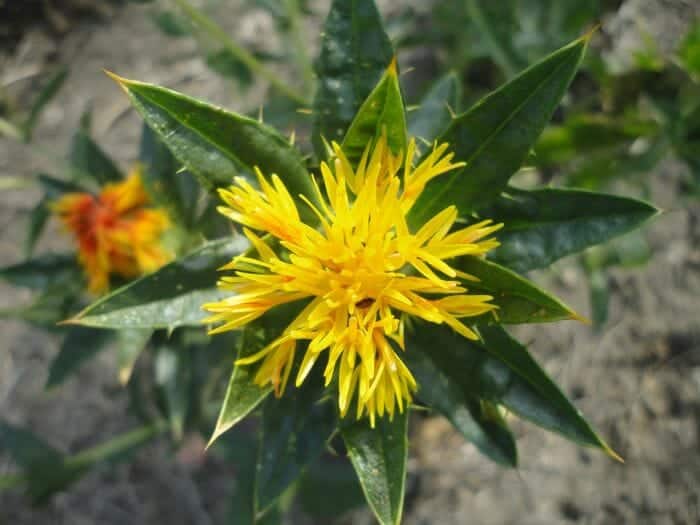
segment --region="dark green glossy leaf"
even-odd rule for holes
[[[70,156],[70,160],[73,170],[74,178],[80,181],[90,181],[95,183],[100,186],[110,182],[115,182],[123,179],[123,175],[119,169],[111,159],[89,135],[87,131],[83,129],[79,129],[74,135],[72,140]]]
[[[188,226],[193,223],[199,195],[199,187],[189,174],[180,170],[180,163],[175,159],[170,151],[150,127],[143,124],[139,159],[143,166],[143,181],[153,201],[157,204],[166,208],[171,218],[178,223]]]
[[[351,461],[359,479],[367,501],[381,525],[398,525],[401,521],[403,506],[408,443],[407,435],[408,417],[408,409],[401,413],[395,413],[392,421],[387,417],[378,418],[375,429],[371,428],[366,418],[341,426],[341,432]]]
[[[256,508],[263,511],[275,503],[291,484],[295,482],[309,464],[321,455],[336,426],[336,412],[332,401],[318,402],[324,393],[322,378],[314,376],[306,379],[302,387],[288,390],[281,398],[268,398],[263,408],[261,444],[259,450],[256,485]]]
[[[50,388],[59,385],[78,369],[84,363],[105,348],[112,339],[112,334],[106,331],[87,327],[70,327],[60,346],[58,353],[51,363],[45,388]]]
[[[276,173],[283,181],[292,195],[303,194],[313,202],[316,198],[309,174],[306,169],[301,154],[283,137],[273,129],[253,119],[229,112],[165,88],[140,82],[115,77],[149,126],[153,128],[180,162],[199,178],[200,183],[209,189],[229,185],[241,166],[251,169],[258,166],[266,177]]]
[[[455,264],[456,268],[478,278],[478,282],[466,281],[465,286],[472,292],[481,292],[489,294],[494,297],[492,302],[500,308],[492,314],[502,323],[523,323],[548,322],[566,319],[575,319],[579,317],[576,313],[556,298],[550,295],[530,281],[510,270],[499,265],[481,258],[472,256],[460,257]]]
[[[398,75],[395,62],[392,62],[382,78],[359,109],[346,134],[342,144],[343,151],[351,163],[357,163],[369,142],[377,139],[384,134],[390,149],[396,154],[406,151],[407,133],[404,106],[398,81]]]
[[[517,451],[515,439],[506,426],[497,421],[493,421],[483,409],[481,400],[474,396],[467,395],[460,386],[449,374],[450,360],[446,358],[448,352],[441,349],[434,354],[431,350],[436,341],[425,347],[426,342],[424,338],[409,338],[409,344],[405,359],[419,386],[417,397],[429,407],[446,417],[459,432],[485,455],[501,465],[513,467],[517,466]],[[457,362],[458,369],[464,364]]]
[[[492,260],[520,272],[545,267],[562,257],[578,252],[636,228],[648,219],[658,213],[657,209],[645,202],[629,198],[578,190],[548,188],[529,191],[509,188],[507,192],[482,214],[498,222],[504,222],[504,228],[496,235],[501,245],[489,254]]]
[[[166,265],[157,271],[130,283],[103,297],[86,308],[67,322],[95,327],[119,329],[126,328],[143,328],[147,329],[168,328],[191,325],[198,327],[206,316],[201,307],[203,303],[219,300],[224,294],[216,289],[218,275],[217,269],[247,248],[247,242],[242,236],[209,242],[185,256]]]
[[[31,108],[27,119],[23,127],[24,140],[27,142],[31,141],[34,129],[43,111],[50,101],[55,97],[67,78],[69,73],[68,66],[61,66],[51,75],[44,86],[39,93]]]
[[[303,476],[299,484],[298,499],[305,512],[309,513],[320,523],[324,523],[364,504],[364,496],[356,475],[350,463],[344,458],[326,455],[312,465]]]
[[[392,46],[384,30],[381,18],[373,0],[334,0],[324,25],[322,36],[320,56],[316,64],[318,86],[314,102],[313,138],[318,156],[323,158],[324,150],[321,139],[340,141],[345,135],[359,108],[373,89],[390,62],[393,55]]]
[[[455,73],[450,73],[437,80],[421,101],[419,107],[408,114],[408,128],[410,136],[419,138],[431,145],[445,130],[452,121],[453,113],[459,111],[459,105],[461,98],[461,85]]]
[[[527,387],[514,382],[504,374],[492,369],[486,370],[482,380],[488,382],[496,400],[514,412],[542,427],[559,433],[565,437],[583,445],[597,447],[614,456],[614,452],[607,445],[593,430],[589,424],[556,385],[530,355],[527,349],[510,336],[503,328],[497,325],[487,325],[479,328],[485,349],[507,366],[509,370],[528,383]]]
[[[512,338],[499,325],[483,325],[478,328],[484,342],[469,341],[446,326],[421,323],[407,338],[407,356],[413,347],[422,350],[450,381],[455,383],[468,395],[502,405],[518,415],[542,427],[555,432],[579,444],[600,448],[609,453],[614,454],[544,371],[534,360],[525,348]]]
[[[423,193],[413,207],[409,218],[412,225],[420,225],[447,206],[454,203],[462,214],[483,206],[498,196],[505,188],[510,178],[520,167],[563,96],[579,65],[585,51],[587,38],[576,41],[555,52],[529,68],[500,88],[488,95],[465,113],[456,117],[439,141],[449,143],[458,160],[465,161],[467,166],[436,178],[427,185]]]
[[[244,366],[234,365],[227,389],[214,430],[208,444],[210,446],[224,433],[235,425],[247,415],[262,401],[271,393],[271,387],[261,388],[254,384],[254,378],[256,370],[255,366]],[[266,340],[261,338],[254,328],[250,327],[244,329],[241,339],[237,358],[242,358],[251,355],[264,347]]]

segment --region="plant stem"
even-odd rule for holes
[[[308,99],[287,84],[274,73],[265,67],[255,56],[232,40],[221,28],[206,15],[192,5],[186,0],[171,0],[174,4],[186,14],[194,24],[199,26],[211,37],[217,40],[234,56],[244,64],[254,73],[266,79],[273,86],[283,94],[292,100],[303,105],[308,105]]]
[[[97,462],[109,459],[123,453],[127,453],[131,449],[140,445],[163,432],[168,428],[167,423],[163,420],[161,420],[126,433],[106,442],[69,457],[65,461],[66,467],[78,468],[87,467]]]

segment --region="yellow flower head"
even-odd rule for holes
[[[53,203],[52,209],[77,242],[80,262],[88,278],[90,292],[99,293],[109,289],[109,274],[116,274],[126,278],[132,278],[155,270],[170,260],[170,255],[159,244],[160,235],[169,225],[167,214],[160,209],[148,208],[149,199],[142,182],[139,171],[135,168],[123,182],[107,184],[97,196],[87,193],[67,193]]]
[[[420,164],[414,167],[415,141],[410,142],[405,156],[392,154],[384,137],[367,146],[355,170],[337,144],[333,144],[334,157],[329,164],[321,163],[324,193],[316,186],[320,209],[304,199],[321,221],[319,230],[302,222],[296,206],[282,181],[274,174],[269,182],[258,169],[259,190],[240,177],[233,186],[219,192],[226,205],[219,211],[244,227],[244,232],[257,251],[259,257],[239,256],[222,269],[235,270],[235,275],[221,278],[218,286],[235,294],[221,301],[203,305],[213,315],[206,321],[220,324],[212,333],[239,328],[279,305],[304,299],[311,300],[277,339],[256,354],[237,360],[238,366],[262,361],[254,380],[259,386],[272,385],[278,397],[285,390],[300,340],[308,342],[294,383],[300,387],[316,362],[323,356],[325,385],[337,379],[340,416],[344,416],[355,399],[357,419],[367,414],[373,427],[376,417],[404,410],[417,387],[414,377],[401,359],[397,350],[404,350],[404,316],[411,315],[437,324],[445,323],[467,338],[476,339],[476,334],[459,319],[494,310],[490,296],[468,294],[461,281],[475,279],[454,269],[445,260],[462,255],[482,255],[499,244],[494,240],[483,239],[502,226],[486,221],[452,231],[458,214],[454,206],[447,207],[414,232],[408,226],[406,216],[429,180],[465,164],[452,162],[453,154],[446,154],[448,144],[436,145]],[[278,240],[286,255],[278,254],[252,230],[269,233]]]

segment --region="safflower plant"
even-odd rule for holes
[[[507,424],[514,415],[620,460],[524,347],[507,332],[507,325],[586,319],[526,278],[525,273],[634,229],[658,212],[643,201],[575,189],[517,188],[508,182],[523,165],[578,69],[591,35],[586,35],[542,59],[462,113],[457,78],[449,75],[437,81],[416,110],[406,112],[396,58],[373,1],[333,2],[323,32],[310,136],[296,144],[259,120],[230,112],[171,90],[111,74],[149,126],[216,205],[229,224],[228,234],[208,240],[166,265],[103,296],[66,322],[97,329],[157,331],[161,341],[177,346],[197,335],[201,351],[213,346],[230,377],[213,427],[201,424],[213,449],[236,433],[235,426],[248,416],[257,420],[258,440],[236,441],[234,456],[251,463],[234,522],[256,524],[273,516],[303,484],[299,481],[328,449],[348,456],[366,499],[380,524],[401,522],[407,462],[409,415],[420,407],[443,416],[487,457],[504,466],[517,466],[516,442]]]

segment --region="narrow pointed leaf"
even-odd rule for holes
[[[87,361],[106,348],[112,339],[112,334],[103,330],[80,326],[68,328],[68,332],[61,343],[58,353],[51,363],[45,388],[52,388],[62,383],[74,373]]]
[[[80,276],[80,270],[74,255],[44,254],[23,262],[0,268],[0,278],[5,280],[17,286],[21,286],[39,290],[44,289],[53,283],[67,282]]]
[[[408,417],[408,409],[401,413],[395,413],[392,421],[387,417],[379,418],[373,430],[365,418],[340,428],[351,461],[359,479],[367,501],[381,525],[398,525],[401,521],[403,507],[408,443],[407,435]]]
[[[207,314],[201,308],[203,303],[219,300],[224,294],[216,288],[216,283],[219,276],[217,269],[247,248],[247,241],[240,237],[209,242],[185,256],[166,265],[155,272],[130,283],[105,296],[86,308],[67,322],[88,326],[117,329],[130,328],[157,329],[190,325],[199,326]]]
[[[168,89],[150,84],[114,77],[129,96],[132,102],[147,123],[160,137],[179,161],[190,171],[197,176],[201,184],[208,189],[229,185],[242,166],[251,171],[256,166],[267,176],[276,174],[283,180],[293,197],[302,194],[314,202],[316,197],[313,190],[310,176],[305,167],[302,156],[288,141],[272,128],[255,120],[205,103]]]
[[[518,415],[542,427],[555,432],[579,444],[600,448],[609,453],[609,447],[594,431],[586,420],[528,353],[527,349],[514,340],[500,326],[480,326],[479,331],[484,343],[467,340],[446,326],[421,323],[407,339],[407,354],[414,348],[422,351],[433,363],[468,395],[502,405]]]
[[[30,142],[32,138],[33,132],[43,111],[49,103],[57,94],[64,83],[68,76],[69,70],[67,66],[61,66],[53,73],[44,86],[33,103],[26,121],[23,127],[24,138],[25,142]]]
[[[421,101],[419,107],[408,114],[408,128],[410,136],[419,138],[431,145],[448,127],[452,120],[454,112],[459,111],[459,105],[461,97],[461,87],[458,77],[452,72],[438,79]]]
[[[392,151],[397,154],[406,150],[407,133],[404,106],[399,84],[396,64],[394,60],[387,69],[384,75],[359,109],[346,134],[342,144],[343,151],[351,163],[357,163],[368,143],[384,134],[386,135],[387,142]]]
[[[468,396],[443,368],[438,365],[436,357],[431,354],[431,347],[412,348],[420,342],[409,338],[409,347],[404,359],[420,385],[417,397],[429,407],[446,417],[465,439],[472,443],[485,455],[497,463],[511,467],[517,466],[517,450],[515,440],[508,428],[496,421],[490,420],[484,412],[478,397]],[[449,363],[444,363],[444,368],[449,369]]]
[[[538,287],[533,283],[510,270],[497,264],[478,257],[466,256],[457,260],[454,267],[478,278],[478,282],[466,281],[465,286],[472,292],[486,293],[493,296],[492,302],[499,307],[494,314],[499,322],[508,324],[519,323],[550,322],[559,320],[581,318],[576,313],[558,299]]]
[[[484,211],[484,215],[504,224],[504,228],[498,234],[498,240],[502,244],[489,255],[492,260],[519,272],[546,267],[560,258],[580,251],[632,230],[656,214],[658,210],[648,203],[633,199],[581,190],[559,189],[549,188],[529,191],[509,188],[507,192]]]
[[[28,226],[24,244],[24,253],[25,257],[29,257],[33,254],[35,246],[46,226],[50,217],[50,211],[48,205],[49,201],[44,197],[34,208],[30,213]]]
[[[508,408],[538,425],[558,433],[583,445],[601,448],[610,455],[616,456],[606,443],[602,440],[554,382],[529,354],[526,348],[514,339],[499,325],[487,325],[479,328],[483,343],[488,352],[496,357],[521,378],[527,382],[535,395],[490,371],[487,375],[495,394],[500,389],[500,402]],[[547,401],[547,410],[543,410],[539,398]]]
[[[564,94],[578,67],[585,51],[587,39],[582,38],[560,49],[524,71],[502,87],[488,95],[469,110],[456,118],[444,134],[440,135],[439,142],[449,142],[458,159],[467,163],[465,167],[436,178],[427,185],[423,193],[413,207],[409,218],[412,224],[419,225],[450,204],[456,205],[462,214],[466,214],[496,198],[505,188],[509,179],[519,168],[538,138]]]
[[[153,333],[152,329],[122,329],[117,331],[116,338],[118,373],[119,382],[123,385],[127,384],[131,376],[135,364],[140,354],[145,348]]]
[[[263,388],[257,386],[254,382],[256,367],[245,365],[234,365],[227,389],[214,430],[208,444],[210,446],[225,432],[230,429],[247,415],[261,402],[268,396],[272,389],[268,386]],[[244,330],[240,342],[237,359],[243,358],[253,354],[264,347],[264,341],[255,333],[254,329],[249,327]]]
[[[291,484],[296,481],[309,464],[321,455],[336,426],[336,411],[330,401],[318,402],[324,393],[321,378],[308,378],[302,387],[290,392],[278,399],[269,397],[263,409],[261,442],[256,475],[256,508],[263,512],[273,505]]]
[[[190,225],[194,219],[193,215],[199,198],[198,187],[190,174],[180,171],[180,164],[154,131],[149,126],[143,124],[139,159],[142,165],[144,183],[154,203],[167,209],[171,218],[184,225]]]
[[[89,135],[87,130],[79,129],[73,136],[70,155],[70,160],[73,170],[74,177],[80,181],[92,182],[100,186],[110,182],[115,182],[123,179],[123,174],[111,159]]]
[[[313,138],[317,153],[322,158],[324,151],[321,139],[340,141],[345,135],[359,108],[373,89],[389,64],[394,53],[389,39],[384,30],[381,17],[373,0],[334,0],[324,25],[322,36],[320,56],[316,65],[318,86],[314,102]]]

